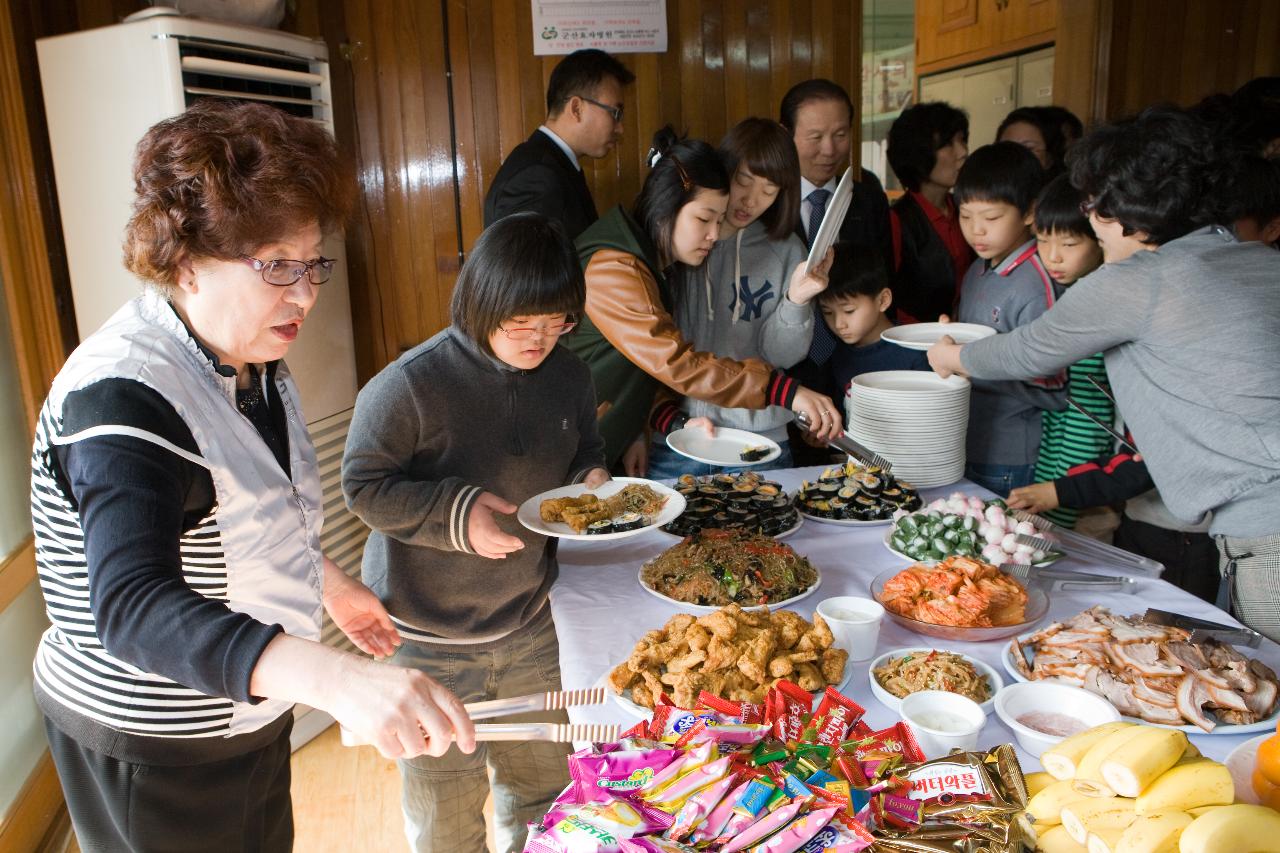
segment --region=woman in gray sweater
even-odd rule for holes
[[[1014,379],[1046,374],[1101,350],[1115,394],[1162,498],[1176,517],[1193,524],[1212,511],[1210,530],[1218,542],[1223,580],[1220,604],[1250,626],[1280,641],[1280,431],[1280,298],[1274,253],[1262,243],[1240,243],[1218,226],[1216,167],[1208,131],[1194,117],[1172,108],[1152,108],[1134,118],[1101,128],[1080,142],[1072,167],[1072,182],[1089,198],[1086,207],[1104,253],[1104,266],[1075,284],[1055,306],[1028,326],[960,347],[947,337],[929,351],[930,364],[943,376],[955,373],[990,379]]]

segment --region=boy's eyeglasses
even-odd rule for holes
[[[290,259],[275,259],[263,261],[244,254],[239,258],[258,271],[266,283],[279,287],[289,287],[306,275],[311,284],[318,285],[328,281],[332,274],[337,260],[320,257],[307,262]]]
[[[577,323],[572,319],[566,319],[565,323],[536,327],[523,327],[507,329],[500,326],[497,328],[510,340],[519,341],[528,340],[540,335],[551,337],[563,336],[576,327]]]
[[[624,112],[624,106],[612,106],[584,96],[579,96],[582,100],[599,108],[609,113],[615,123],[622,123]]]

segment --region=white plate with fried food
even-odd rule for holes
[[[679,707],[694,707],[703,689],[732,701],[761,702],[767,689],[779,678],[786,678],[815,693],[830,685],[845,686],[851,674],[847,651],[833,647],[834,638],[824,619],[817,615],[812,623],[790,610],[750,612],[734,604],[699,617],[686,613],[674,615],[661,629],[650,631],[638,641],[630,657],[608,672],[605,680],[619,705],[638,716],[649,716],[659,694],[665,692]]]
[[[524,501],[517,510],[517,520],[527,529],[543,535],[565,539],[600,541],[629,537],[668,523],[680,516],[686,506],[685,497],[669,487],[654,481],[638,478],[616,477],[591,490],[582,484],[565,486],[543,492]]]

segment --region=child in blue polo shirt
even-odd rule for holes
[[[1029,323],[1046,311],[1057,298],[1054,284],[1037,255],[1037,245],[1032,233],[1033,203],[1044,182],[1044,173],[1037,159],[1024,147],[1010,141],[984,146],[971,153],[960,171],[954,191],[963,234],[978,256],[962,281],[956,320],[986,325],[1004,333]],[[1004,497],[1012,489],[1032,483],[1041,437],[1042,412],[1065,409],[1065,375],[1028,382],[973,380],[966,448],[966,477]]]

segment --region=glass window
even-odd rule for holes
[[[14,551],[31,532],[29,503],[30,497],[30,468],[31,438],[27,424],[17,369],[14,342],[5,300],[0,297],[0,561]]]
[[[915,85],[914,47],[914,0],[863,0],[862,96],[861,161],[863,166],[877,175],[887,190],[900,190],[901,186],[893,175],[886,158],[886,141],[889,127],[904,107],[911,104]]]

